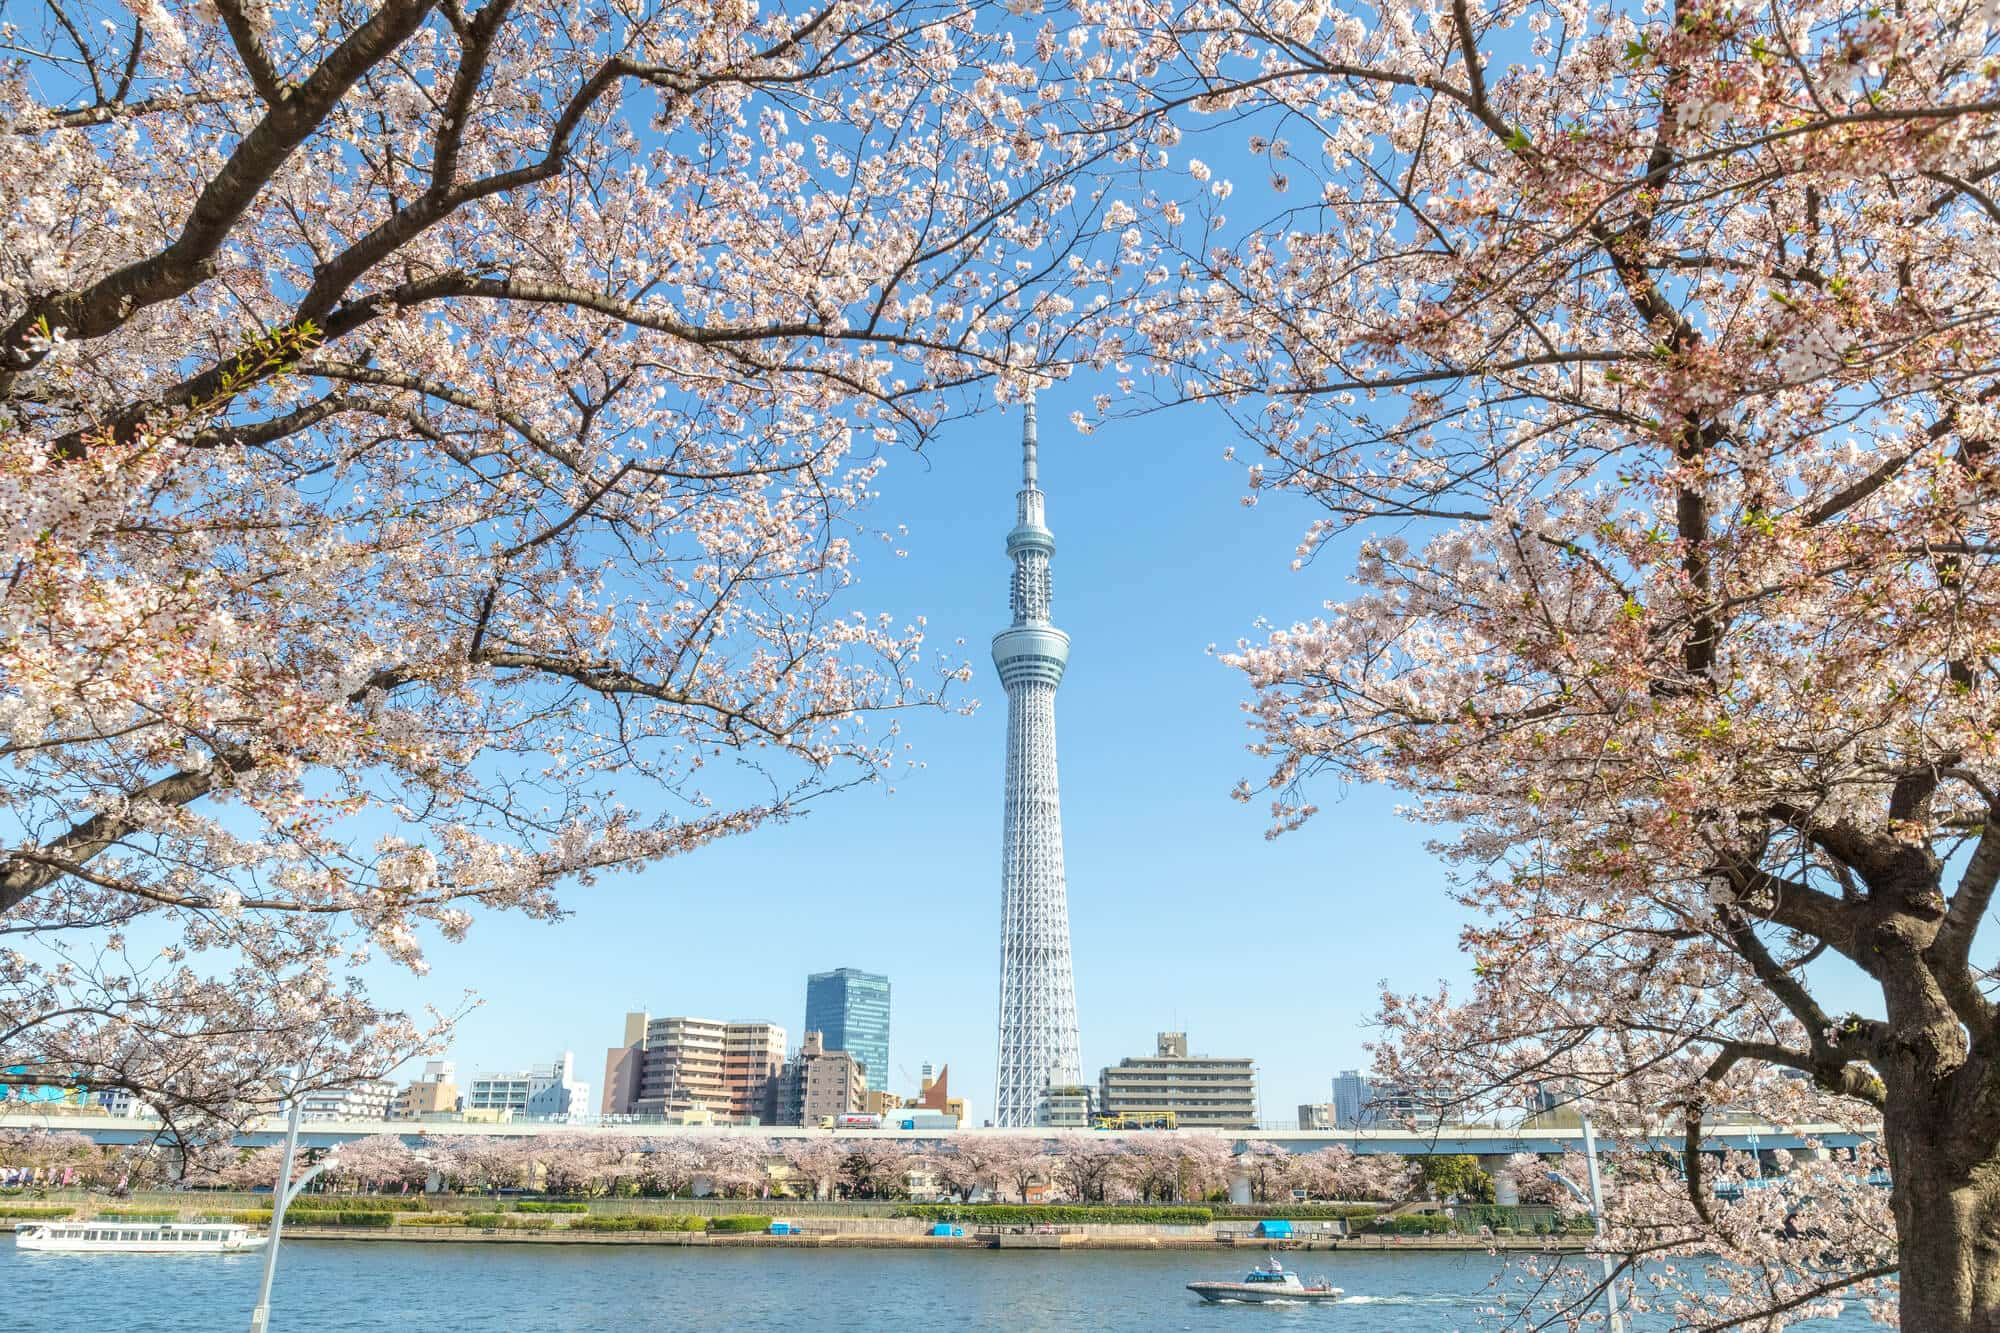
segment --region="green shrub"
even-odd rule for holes
[[[397,1217],[397,1224],[403,1226],[463,1226],[467,1224],[468,1214],[441,1212],[421,1215],[402,1214]]]
[[[553,1228],[558,1220],[554,1217],[544,1216],[522,1215],[514,1213],[500,1214],[500,1226],[507,1229],[532,1230],[545,1230]]]
[[[503,1214],[488,1212],[462,1214],[463,1220],[463,1225],[471,1227],[490,1228],[496,1228],[502,1225]]]
[[[268,1225],[272,1217],[271,1209],[239,1211],[225,1214],[226,1220],[239,1224],[252,1225]]]
[[[95,1217],[104,1220],[159,1222],[172,1222],[178,1219],[178,1213],[174,1210],[109,1208],[96,1210]]]
[[[568,1230],[628,1232],[626,1231],[699,1231],[704,1229],[705,1219],[699,1216],[685,1215],[609,1214],[576,1218],[568,1223]]]
[[[530,1201],[518,1203],[515,1207],[516,1211],[523,1213],[568,1213],[587,1214],[590,1210],[588,1203],[576,1202],[538,1202]]]
[[[714,1232],[740,1233],[767,1232],[773,1219],[768,1216],[746,1215],[731,1215],[708,1218],[707,1229]]]
[[[947,1222],[1029,1225],[1058,1224],[1138,1224],[1193,1225],[1210,1223],[1215,1215],[1209,1207],[1177,1206],[1136,1207],[1117,1206],[1033,1205],[971,1205],[931,1204],[902,1206],[892,1211],[892,1216]]]
[[[76,1209],[72,1206],[30,1205],[8,1205],[0,1205],[0,1218],[29,1219],[50,1219],[69,1217]]]

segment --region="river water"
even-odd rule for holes
[[[1182,1284],[1202,1278],[1239,1278],[1246,1256],[1197,1252],[833,1250],[382,1243],[299,1240],[283,1246],[271,1323],[273,1333],[369,1333],[476,1328],[512,1333],[618,1333],[909,1328],[1006,1333],[1181,1330],[1216,1333],[1271,1329],[1289,1333],[1438,1333],[1479,1328],[1513,1282],[1504,1263],[1485,1254],[1337,1253],[1294,1255],[1301,1272],[1328,1276],[1347,1293],[1337,1304],[1297,1306],[1203,1305]],[[256,1256],[68,1255],[18,1252],[0,1239],[0,1329],[62,1329],[90,1333],[221,1333],[246,1328],[262,1261]],[[1844,1318],[1795,1327],[1847,1332],[1871,1326],[1854,1308]]]

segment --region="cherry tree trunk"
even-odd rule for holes
[[[1969,1163],[1951,1147],[1952,1133],[1899,1132],[1892,1126],[1887,1129],[1894,1180],[1893,1208],[1900,1240],[1900,1327],[1908,1333],[2000,1333],[2000,1161],[1990,1149],[1981,1160]]]

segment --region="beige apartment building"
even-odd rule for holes
[[[777,1083],[784,1068],[787,1036],[785,1028],[766,1022],[731,1022],[725,1028],[723,1077],[728,1101],[727,1114],[742,1122],[772,1123],[776,1119],[775,1106]]]
[[[689,1016],[652,1017],[644,1012],[625,1015],[624,1044],[607,1050],[602,1113],[609,1116],[632,1115],[683,1117],[690,1112],[703,1109],[724,1122],[769,1121],[772,1117],[771,1104],[784,1063],[786,1034],[784,1028],[765,1022],[728,1022]]]
[[[1249,1058],[1190,1056],[1185,1033],[1160,1033],[1153,1056],[1131,1057],[1101,1071],[1098,1114],[1105,1116],[1156,1117],[1171,1113],[1179,1127],[1255,1130],[1258,1126],[1254,1061]]]
[[[824,1118],[859,1113],[864,1105],[867,1092],[865,1066],[849,1052],[824,1050],[820,1033],[814,1031],[805,1034],[797,1065],[802,1123],[811,1126]]]
[[[690,1017],[653,1018],[647,1025],[636,1108],[640,1114],[657,1114],[699,1105],[716,1111],[727,1106],[729,1098],[724,1072],[727,1025],[720,1021]]]
[[[649,1015],[642,1012],[630,1012],[625,1015],[622,1045],[607,1050],[601,1097],[600,1114],[613,1117],[633,1114],[638,1100]]]
[[[434,1115],[450,1114],[458,1110],[459,1091],[455,1081],[455,1066],[449,1061],[431,1061],[426,1063],[422,1077],[408,1084],[395,1096],[390,1113],[393,1119],[412,1120]]]

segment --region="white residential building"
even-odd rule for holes
[[[301,1119],[308,1120],[386,1120],[397,1090],[393,1081],[377,1079],[364,1081],[346,1088],[309,1093],[303,1097]]]
[[[543,1119],[573,1119],[590,1113],[589,1085],[575,1078],[574,1055],[567,1051],[556,1061],[518,1072],[480,1074],[473,1079],[463,1103],[467,1113],[509,1111],[513,1116]]]

